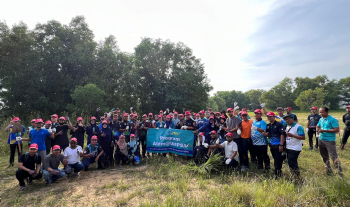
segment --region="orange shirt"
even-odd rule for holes
[[[251,138],[251,129],[253,122],[252,120],[244,121],[243,119],[241,123],[242,123],[241,136],[241,138]]]

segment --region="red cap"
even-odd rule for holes
[[[106,120],[105,120],[101,122],[103,123],[101,124],[108,124]]]
[[[45,124],[49,124],[52,125],[52,122],[50,121],[46,121]]]
[[[350,108],[350,105],[349,105],[345,108]]]
[[[90,120],[96,120],[96,117],[91,117]]]
[[[269,112],[265,115],[270,116],[275,116],[274,112],[270,112],[272,111]]]
[[[247,115],[249,114],[245,111],[241,111],[241,115]]]
[[[57,114],[54,114],[50,116],[53,117],[58,118],[58,115]]]
[[[36,119],[32,119],[31,122],[32,124],[32,122],[36,122]]]
[[[204,114],[206,113],[202,110],[198,113],[200,114]]]
[[[313,106],[315,107],[310,108],[313,109],[317,110],[317,107]]]
[[[163,116],[162,115],[158,115],[158,118],[162,118]]]
[[[14,117],[13,121],[19,121],[21,120],[17,117]]]
[[[202,132],[200,132],[198,136],[204,136],[204,133]]]
[[[233,137],[232,133],[230,132],[229,132],[224,136],[228,136]]]
[[[124,135],[120,135],[119,138],[120,139],[122,137],[124,137]]]
[[[174,115],[178,115],[178,112],[174,112]]]
[[[133,114],[133,117],[138,117],[138,115],[137,114]]]
[[[212,115],[209,119],[215,119]]]
[[[65,122],[66,118],[62,116],[63,117],[58,118],[61,119],[63,119]]]
[[[239,115],[241,115],[243,111],[241,111],[240,110]]]
[[[186,111],[185,114],[186,115],[191,115],[190,111]]]
[[[247,111],[247,109],[246,108],[242,108],[242,111]]]
[[[70,142],[71,141],[73,141],[77,142],[77,139],[75,138],[71,138]]]
[[[60,149],[60,146],[58,145],[54,145],[53,148],[53,150]]]
[[[219,117],[225,119],[227,118],[223,115],[221,116]]]
[[[78,121],[83,121],[83,118],[82,117],[78,117],[77,120]]]
[[[130,137],[135,137],[135,134],[131,134]]]
[[[160,113],[163,113],[162,109],[161,111],[160,109]]]
[[[38,149],[38,145],[34,143],[30,145],[29,148],[33,148]]]
[[[148,116],[153,116],[153,113],[149,113]]]
[[[98,137],[94,135],[94,136],[91,137],[91,139],[98,139]]]
[[[172,118],[172,116],[170,115],[165,116],[168,118]]]
[[[228,112],[229,111],[233,111],[233,109],[232,108],[228,108],[227,111]]]
[[[178,115],[183,117],[185,115],[182,114],[180,114]]]
[[[194,113],[192,114],[195,116],[198,114]]]
[[[221,113],[219,111],[214,114],[219,114],[220,116]]]
[[[145,114],[141,117],[147,117],[147,115]]]
[[[43,120],[41,119],[36,119],[36,123],[43,123]]]
[[[128,113],[124,113],[123,116],[126,117],[124,116],[129,116],[129,114]]]
[[[258,113],[262,114],[262,111],[260,109],[256,109],[254,112],[254,113]]]
[[[287,109],[291,111],[292,109],[290,107],[288,107],[284,109]]]
[[[211,134],[212,133],[216,134],[218,133],[214,130],[209,133]]]
[[[99,120],[104,120],[106,118],[103,116],[99,118],[101,119]]]

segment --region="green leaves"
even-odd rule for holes
[[[315,90],[311,90],[311,89],[304,91],[301,93],[300,93],[299,97],[295,100],[295,104],[302,110],[307,110],[314,106],[320,107],[318,106],[324,106],[325,96],[326,98],[327,92],[322,88],[316,88]]]

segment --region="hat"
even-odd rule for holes
[[[285,120],[288,118],[293,118],[291,114],[287,114],[282,118]]]
[[[153,116],[153,113],[149,113],[148,116]]]
[[[94,135],[94,136],[91,137],[91,141],[93,139],[98,139],[98,137]]]
[[[145,114],[141,117],[147,117],[147,115]]]
[[[134,115],[133,113],[133,117],[137,117],[139,116],[135,113]]]
[[[285,110],[281,107],[277,107],[276,111],[280,110],[284,111]]]
[[[130,115],[128,113],[124,113],[123,116],[123,117],[128,116]]]
[[[186,115],[191,115],[190,111],[186,111],[185,114]]]
[[[226,117],[223,115],[221,116],[219,117],[226,120]]]
[[[178,112],[174,112],[174,115],[178,115]]]
[[[196,113],[193,113],[193,116],[196,116],[197,115]],[[198,115],[199,115],[199,114]]]
[[[212,115],[209,119],[215,119]]]
[[[214,130],[209,133],[211,134],[213,133],[216,134],[218,133]]]
[[[317,110],[317,107],[313,106],[315,107],[311,107],[310,110],[314,109]]]
[[[60,149],[60,146],[58,145],[54,145],[53,148],[53,150]]]
[[[54,114],[50,116],[53,117],[58,118],[58,115],[57,114]]]
[[[270,112],[272,111],[269,112],[265,115],[270,116],[275,116],[274,112]]]
[[[292,108],[288,107],[284,109],[287,110],[287,109],[291,111],[291,109]]]
[[[101,124],[108,124],[106,120],[105,120],[101,122],[103,123]]]
[[[32,122],[36,122],[36,119],[32,119],[31,122],[32,124]]]
[[[345,108],[350,108],[350,105],[349,105]]]
[[[96,120],[96,117],[91,117],[90,120]]]
[[[120,139],[122,137],[126,137],[124,135],[120,135],[119,138]]]
[[[58,119],[61,120],[61,119],[65,121],[67,119],[64,117],[62,116]]]
[[[52,125],[52,122],[50,121],[46,121],[45,124],[49,124]]]
[[[21,120],[17,117],[14,117],[13,121],[19,121]]]
[[[254,113],[258,113],[262,114],[262,111],[260,109],[256,109],[254,112]]]
[[[38,149],[38,145],[34,143],[30,145],[29,148],[29,149],[32,148]]]
[[[241,111],[241,115],[247,115],[249,114],[245,111]]]
[[[205,113],[204,110],[202,110],[198,113],[200,114],[204,114]]]
[[[43,121],[40,117],[39,119],[36,119],[36,123],[43,123]]]
[[[242,111],[247,111],[247,109],[246,108],[242,108]]]
[[[101,119],[99,120],[104,120],[106,118],[103,116],[99,118]]]
[[[130,137],[135,137],[135,134],[131,134]]]
[[[165,116],[168,118],[172,118],[172,116],[170,115]]]
[[[201,132],[197,135],[200,136],[204,136],[204,134],[205,133]]]
[[[217,112],[214,113],[216,114],[221,114],[219,111]]]
[[[159,113],[163,113],[163,110],[160,110]]]
[[[230,132],[229,132],[224,136],[228,136],[233,137],[232,133]]]
[[[163,116],[162,115],[158,115],[158,118],[162,118]]]
[[[233,109],[232,108],[228,108],[227,111],[228,112],[229,111],[233,111]]]
[[[71,138],[70,142],[71,141],[73,141],[77,142],[77,139],[75,138]]]
[[[78,117],[77,120],[78,121],[83,121],[83,118],[82,117]]]
[[[182,114],[180,114],[178,115],[183,117],[185,115]]]
[[[239,115],[241,115],[243,111],[241,111],[240,110]]]

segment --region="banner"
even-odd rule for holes
[[[159,128],[161,129],[150,128],[147,133],[147,152],[156,153],[167,153],[169,152],[181,155],[193,156],[193,148],[194,136],[193,131],[182,130],[176,129],[169,129]]]

